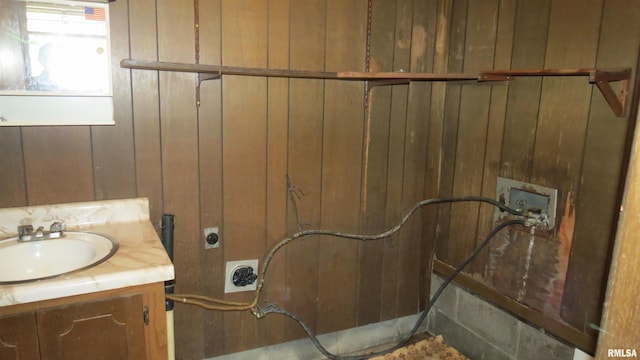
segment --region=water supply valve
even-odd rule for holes
[[[554,228],[556,215],[556,207],[558,195],[558,190],[531,183],[527,183],[505,178],[497,177],[496,199],[505,205],[520,212],[521,216],[527,222],[527,226],[532,227],[537,227],[543,230],[550,230]],[[496,209],[494,217],[495,222],[514,217]]]
[[[527,216],[525,226],[534,228],[540,226],[545,229],[549,229],[549,218],[547,213],[543,211],[544,212],[529,212],[525,215]]]

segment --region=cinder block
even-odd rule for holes
[[[459,288],[451,282],[445,289],[436,302],[434,306],[435,307],[446,314],[452,319],[456,320],[458,303],[458,294]],[[431,289],[430,298],[434,296],[435,292],[436,292],[443,282],[443,278],[436,274],[433,274],[431,284]]]
[[[564,344],[543,332],[524,323],[520,323],[520,336],[517,355],[518,360],[536,360],[540,359],[557,360],[573,360],[574,349]]]
[[[458,296],[458,306],[457,321],[474,332],[487,341],[511,356],[515,356],[517,347],[519,327],[518,325],[519,321],[504,311],[465,291],[460,290]]]
[[[472,360],[514,360],[514,358],[503,352],[474,333],[442,312],[436,310],[433,321],[430,322],[430,332],[436,335],[443,335],[445,342]]]

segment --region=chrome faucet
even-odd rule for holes
[[[64,235],[63,231],[65,230],[66,226],[66,224],[62,221],[54,221],[50,226],[49,234],[49,238],[56,238],[63,237]]]
[[[55,238],[59,238],[64,236],[64,231],[66,227],[65,223],[61,221],[56,221],[51,224],[49,231],[45,231],[43,226],[38,227],[35,231],[32,225],[18,225],[18,241],[27,241],[49,239]]]
[[[18,228],[18,237],[19,241],[27,241],[32,239],[33,230],[33,226],[31,225],[19,225]]]

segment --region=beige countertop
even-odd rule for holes
[[[146,198],[113,200],[11,208],[0,209],[0,239],[16,236],[17,226],[29,224],[48,227],[51,222],[58,220],[65,221],[68,231],[86,231],[106,235],[119,243],[119,250],[107,260],[89,269],[72,272],[49,279],[8,285],[0,285],[0,306],[6,306],[115,289],[164,281],[174,279],[174,268],[149,218],[148,203]]]

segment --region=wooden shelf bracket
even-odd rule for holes
[[[609,105],[617,116],[621,117],[625,115],[625,109],[627,94],[628,96],[629,81],[631,73],[631,69],[624,69],[617,71],[603,71],[594,69],[590,74],[590,82],[595,83]],[[618,81],[620,82],[620,89],[617,95],[611,86],[611,82]]]
[[[125,59],[120,62],[121,68],[163,71],[188,72],[197,73],[197,104],[199,105],[200,85],[202,81],[218,79],[223,75],[315,79],[355,81],[365,81],[365,88],[364,105],[368,107],[369,93],[374,87],[379,86],[407,84],[413,81],[474,81],[478,82],[501,81],[510,81],[519,76],[589,76],[589,82],[596,85],[615,114],[619,117],[625,116],[625,107],[631,73],[631,68],[598,69],[594,68],[566,69],[512,70],[485,71],[477,74],[459,73],[422,73],[400,72],[362,72],[346,71],[338,72],[253,68],[211,65],[176,63]],[[611,82],[620,82],[620,90],[616,93],[611,86]]]
[[[631,68],[625,68],[601,69],[591,68],[584,68],[580,69],[554,69],[532,70],[521,70],[489,71],[480,74],[482,75],[501,75],[522,76],[589,76],[589,82],[596,85],[615,114],[619,117],[623,117],[625,114],[626,99],[628,95],[629,81],[631,74]],[[620,89],[617,95],[611,85],[612,82],[620,82]]]

